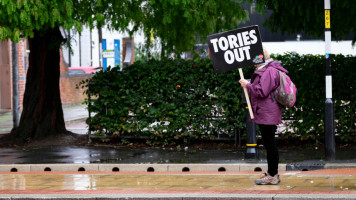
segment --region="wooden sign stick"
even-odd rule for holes
[[[252,119],[254,119],[254,117],[250,102],[250,99],[249,98],[247,89],[245,87],[243,88],[246,99],[246,100],[248,107],[251,120]],[[237,69],[239,70],[240,78],[243,79],[244,79],[244,74],[243,76],[242,68]]]

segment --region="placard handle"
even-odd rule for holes
[[[252,110],[249,97],[248,93],[247,88],[243,87],[245,88],[243,88],[246,99],[247,105],[249,110],[250,118],[253,119],[254,119],[253,111]],[[241,80],[242,79],[244,79],[244,77],[243,73],[242,68],[238,68]]]

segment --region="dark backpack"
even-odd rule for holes
[[[277,100],[280,104],[287,107],[291,107],[295,104],[296,100],[296,97],[297,89],[295,85],[291,80],[289,76],[284,72],[272,67],[274,69],[278,71],[279,75],[279,84],[277,88],[273,91],[271,92],[271,96],[273,100]]]

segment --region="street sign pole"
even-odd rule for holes
[[[326,90],[325,113],[324,127],[325,135],[325,154],[326,160],[330,161],[335,160],[335,143],[334,120],[334,107],[332,97],[332,83],[331,60],[330,56],[331,50],[331,37],[330,10],[330,0],[324,0],[325,16],[325,49],[326,55],[325,53],[326,63]]]

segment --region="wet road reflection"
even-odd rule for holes
[[[139,149],[135,148],[92,147],[53,146],[55,147],[27,148],[0,148],[0,164],[29,164],[52,163],[111,163],[197,163],[243,163],[247,161],[244,158],[245,150],[190,150],[162,149],[154,148],[150,149],[146,148]],[[324,150],[280,150],[280,163],[288,163],[302,161],[311,161],[324,162]],[[336,162],[342,160],[343,163],[352,162],[356,162],[356,149],[354,150],[340,150],[336,151]],[[259,159],[250,162],[265,162],[266,154],[264,150],[259,150]]]

